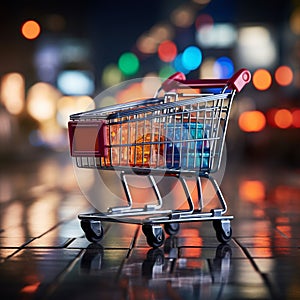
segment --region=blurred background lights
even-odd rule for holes
[[[293,121],[293,117],[291,112],[287,109],[280,109],[276,111],[274,115],[274,122],[277,127],[283,129],[290,128],[288,127],[292,126]]]
[[[292,117],[293,121],[292,123],[293,127],[298,128],[300,128],[300,109],[296,109],[292,111]]]
[[[32,40],[37,38],[40,34],[41,28],[40,30],[40,26],[37,21],[32,20],[28,20],[22,25],[21,30],[23,36],[27,39]]]
[[[206,14],[204,13],[199,15],[198,15],[195,21],[195,26],[197,31],[198,31],[203,27],[211,28],[213,26],[214,22],[213,18],[210,14]]]
[[[84,111],[91,110],[95,108],[95,106],[94,102],[92,98],[88,96],[64,96],[57,100],[57,113],[56,118],[59,125],[63,128],[67,128],[68,120],[69,122],[69,117],[70,115],[78,112],[79,111]]]
[[[293,33],[297,35],[300,35],[300,7],[297,7],[292,13],[290,17],[290,28]]]
[[[35,119],[41,122],[54,118],[56,113],[56,104],[57,100],[61,97],[61,93],[51,85],[47,83],[40,82],[35,84],[28,90],[27,101],[27,110],[30,115]]]
[[[272,83],[272,79],[271,75],[269,71],[265,69],[257,69],[253,74],[252,82],[254,86],[257,90],[261,90],[261,91],[269,89]]]
[[[258,132],[264,129],[266,125],[266,119],[265,115],[261,112],[256,110],[252,111],[246,111],[240,114],[238,122],[241,130],[247,132]]]
[[[214,72],[215,76],[213,77],[222,78],[229,78],[233,76],[234,72],[234,66],[232,60],[229,58],[224,56],[217,59],[214,64]]]
[[[199,78],[215,78],[214,67],[216,59],[212,57],[208,57],[204,59],[202,63],[199,72],[200,70],[200,74]]]
[[[174,60],[177,54],[177,47],[175,43],[169,40],[164,40],[158,47],[158,55],[161,61],[162,60],[164,62],[170,62]]]
[[[175,9],[171,14],[171,20],[174,24],[175,26],[183,28],[187,28],[191,26],[193,23],[195,19],[195,12],[191,6],[184,5]]]
[[[165,40],[169,40],[172,39],[173,35],[173,31],[170,25],[166,23],[167,24],[159,24],[155,25],[151,28],[149,32],[149,36],[153,37],[153,38],[157,44],[158,44]]]
[[[60,51],[58,45],[47,43],[43,44],[41,42],[38,46],[34,56],[34,64],[36,69],[37,75],[40,81],[55,83],[58,70],[59,70],[61,64]]]
[[[70,95],[92,95],[94,92],[95,88],[94,79],[92,74],[90,71],[80,70],[62,70],[58,75],[57,81],[57,85],[59,89],[63,94]]]
[[[237,56],[239,60],[241,65],[245,67],[252,68],[267,68],[272,66],[276,63],[277,57],[277,52],[276,45],[270,30],[265,27],[261,26],[252,26],[248,27],[244,27],[240,28],[238,35]]]
[[[102,78],[102,83],[104,87],[109,87],[117,84],[121,82],[123,78],[122,74],[119,68],[114,64],[109,64],[103,69]]]
[[[4,106],[5,106],[9,113],[16,115],[20,114],[23,110],[25,103],[25,83],[24,79],[22,75],[18,73],[8,73],[2,77],[1,83],[0,98]]]
[[[136,46],[139,51],[144,54],[153,54],[156,52],[157,48],[157,43],[155,39],[151,36],[147,34],[142,34],[138,39],[136,43]]]
[[[200,65],[202,61],[202,53],[200,49],[198,47],[194,46],[190,46],[186,48],[185,49],[182,54],[182,66],[188,70],[193,70],[197,69]]]
[[[136,74],[138,70],[140,65],[139,60],[135,54],[131,52],[125,52],[119,57],[118,64],[119,69],[126,75],[132,75]]]
[[[241,199],[251,202],[256,203],[262,202],[265,199],[266,195],[266,190],[265,186],[263,182],[259,180],[244,180],[240,183],[239,188],[239,195]]]
[[[176,70],[170,65],[166,65],[162,67],[161,67],[159,71],[159,77],[165,79],[167,78],[176,72]]]
[[[181,53],[179,53],[176,57],[174,61],[173,60],[173,65],[176,71],[181,72],[185,74],[189,73],[191,71],[185,67],[182,62],[182,58],[183,54]]]
[[[237,33],[235,27],[231,24],[227,23],[223,23],[213,24],[208,23],[203,25],[199,25],[199,29],[196,32],[196,40],[199,44],[201,46],[205,48],[228,48],[232,46],[236,41],[237,37]]]
[[[275,71],[275,72],[274,76],[277,83],[282,86],[287,86],[291,84],[293,80],[293,72],[289,66],[279,66]]]

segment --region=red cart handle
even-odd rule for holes
[[[251,78],[251,74],[249,70],[245,69],[241,69],[235,73],[230,79],[205,79],[189,80],[185,80],[185,75],[180,72],[175,73],[162,83],[162,87],[166,92],[178,88],[222,88],[226,86],[231,89],[234,89],[240,92],[246,84],[250,82]]]

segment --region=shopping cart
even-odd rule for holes
[[[105,211],[81,214],[77,217],[81,220],[81,226],[88,240],[92,242],[97,242],[101,240],[104,234],[102,222],[120,222],[138,224],[142,225],[142,230],[146,237],[148,245],[152,247],[160,247],[164,242],[166,233],[172,235],[177,233],[181,222],[212,221],[219,242],[226,243],[230,241],[232,234],[230,221],[234,216],[224,215],[227,211],[227,205],[217,181],[212,175],[220,169],[222,155],[232,102],[236,92],[240,92],[245,85],[251,80],[251,73],[245,69],[241,69],[229,79],[216,79],[186,80],[183,73],[175,73],[164,82],[153,98],[118,104],[71,115],[68,127],[69,133],[71,155],[78,168],[86,168],[106,170],[112,170],[119,172],[124,194],[124,205],[110,207]],[[186,205],[181,208],[166,208],[164,204],[164,198],[155,176],[172,177],[178,181],[184,192]],[[142,203],[133,197],[127,178],[133,174],[137,176],[144,176],[151,184],[152,192],[156,199],[150,203]],[[218,205],[209,211],[204,211],[204,200],[202,184],[204,180],[210,183],[216,196]],[[187,180],[191,177],[195,179],[197,195],[195,201],[195,196],[190,189]]]

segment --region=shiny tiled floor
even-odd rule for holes
[[[167,239],[164,246],[158,249],[150,249],[142,232],[140,226],[130,224],[104,223],[105,235],[100,244],[90,244],[85,238],[76,215],[92,209],[78,188],[68,156],[64,154],[55,154],[33,163],[31,161],[1,166],[0,180],[0,299],[186,299],[300,299],[300,170],[286,170],[279,168],[274,173],[274,168],[249,166],[242,169],[236,164],[228,164],[222,185],[222,189],[228,201],[229,210],[236,218],[232,221],[233,237],[228,245],[221,245],[217,242],[211,222],[181,224],[180,232],[174,237]]]

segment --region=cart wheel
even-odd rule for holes
[[[176,222],[177,223],[166,223],[164,224],[164,228],[165,232],[169,235],[176,235],[178,232],[180,228],[180,224]]]
[[[213,226],[216,232],[216,236],[218,241],[221,243],[227,243],[231,240],[232,234],[232,229],[230,225],[230,220],[226,220],[222,219],[223,220],[213,220]]]
[[[94,243],[98,242],[102,239],[104,234],[103,227],[100,221],[88,220],[81,220],[81,227],[83,230],[86,236],[87,240]]]
[[[160,247],[164,243],[165,237],[164,232],[161,226],[145,224],[143,225],[142,226],[142,230],[146,237],[148,245],[151,247],[156,248]]]

